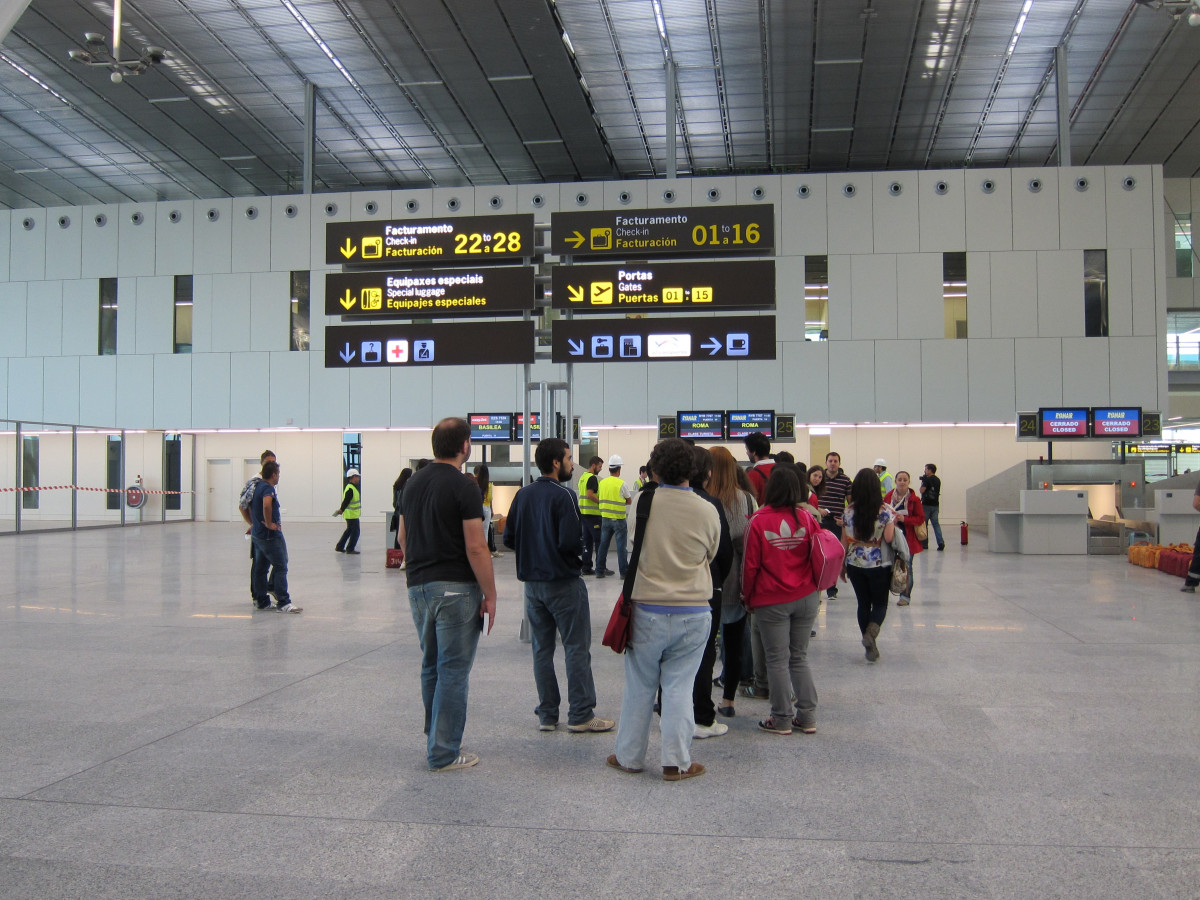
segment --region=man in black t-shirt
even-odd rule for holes
[[[940,526],[939,518],[941,483],[940,478],[936,475],[937,467],[933,462],[925,465],[923,474],[920,479],[921,487],[921,501],[926,514],[928,525],[933,531],[938,552],[944,550],[945,544]],[[928,547],[928,538],[924,545]]]
[[[466,716],[469,677],[481,631],[494,625],[497,596],[491,558],[482,526],[482,500],[477,485],[460,472],[471,451],[469,424],[461,418],[445,418],[433,429],[432,440],[435,462],[416,472],[407,483],[402,498],[399,540],[404,555],[410,606],[423,654],[421,679],[429,769],[436,771],[466,768],[478,764],[478,755],[460,752]]]

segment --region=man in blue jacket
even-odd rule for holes
[[[517,576],[524,583],[526,616],[530,626],[535,680],[540,701],[535,710],[541,731],[554,731],[557,727],[561,697],[554,667],[555,633],[561,635],[565,657],[569,700],[568,731],[579,733],[610,731],[616,722],[595,716],[596,694],[590,659],[591,627],[587,589],[581,577],[583,541],[582,523],[575,494],[562,483],[570,480],[573,464],[570,447],[560,438],[546,438],[537,445],[534,459],[542,477],[518,491],[510,507],[503,537],[504,544],[515,551]]]

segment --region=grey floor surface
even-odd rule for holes
[[[369,526],[362,557],[333,553],[339,525],[289,527],[293,592],[304,615],[249,614],[247,548],[236,525],[177,525],[0,538],[0,894],[5,898],[583,897],[797,896],[807,898],[1192,898],[1200,896],[1200,815],[1198,808],[1200,599],[1178,593],[1178,580],[1116,558],[993,556],[974,544],[919,556],[914,604],[888,611],[878,665],[863,660],[850,588],[823,607],[811,656],[820,695],[817,735],[781,738],[756,731],[766,704],[741,698],[729,735],[695,743],[693,756],[710,768],[703,778],[671,784],[606,768],[614,735],[539,734],[528,645],[517,641],[521,597],[510,554],[497,561],[501,599],[495,632],[482,642],[473,675],[465,746],[483,757],[477,769],[431,774],[424,766],[418,649],[400,572],[386,570],[376,528]],[[622,660],[598,644],[619,583],[590,579],[599,713],[616,717],[623,683]]]

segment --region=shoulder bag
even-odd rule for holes
[[[902,528],[896,522],[892,541],[890,546],[893,553],[892,574],[890,589],[890,593],[903,594],[908,588],[908,568],[910,564],[910,558],[908,546]]]
[[[624,653],[631,635],[632,621],[632,592],[645,531],[656,484],[650,481],[643,489],[637,508],[633,549],[628,565],[622,592],[618,597],[601,643],[619,654]]]

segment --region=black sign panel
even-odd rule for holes
[[[1143,436],[1152,437],[1157,437],[1162,435],[1162,418],[1160,412],[1154,412],[1144,412],[1142,420],[1142,432]]]
[[[351,267],[408,265],[432,263],[465,262],[480,264],[490,260],[518,259],[535,255],[533,214],[450,217],[443,218],[327,223],[326,264]]]
[[[1023,412],[1017,414],[1017,435],[1016,439],[1019,441],[1036,441],[1040,439],[1039,420],[1039,415],[1035,412]]]
[[[591,319],[559,320],[552,323],[552,360],[557,363],[576,362],[639,362],[705,360],[776,359],[775,316],[746,316],[742,317],[686,317],[676,318],[603,320]]]
[[[490,268],[436,269],[409,271],[366,271],[326,274],[325,315],[330,316],[362,316],[374,318],[393,318],[484,315],[492,316],[519,313],[536,308],[533,267],[498,267]]]
[[[742,439],[753,432],[760,432],[770,440],[775,440],[775,420],[774,411],[770,410],[747,411],[741,410],[731,410],[726,415],[728,440]]]
[[[329,326],[325,330],[325,368],[348,368],[369,367],[399,369],[414,366],[508,364],[533,363],[535,347],[535,326],[532,321],[522,322],[503,322]]]
[[[768,204],[741,206],[725,206],[553,213],[551,217],[552,253],[560,256],[641,258],[668,256],[723,256],[735,254],[772,255],[774,248],[774,207]]]
[[[679,438],[709,441],[724,441],[724,411],[677,411],[678,434]]]
[[[470,413],[467,420],[470,427],[470,441],[477,443],[508,443],[512,440],[514,424],[512,413]]]
[[[795,414],[778,414],[775,418],[776,432],[772,443],[796,443],[795,422]]]
[[[675,416],[660,416],[658,418],[658,440],[673,438],[678,436],[677,421]]]
[[[648,311],[705,311],[715,309],[773,309],[775,305],[775,264],[773,260],[741,260],[724,262],[650,263],[612,265],[556,266],[553,271],[553,308],[594,313]]]

